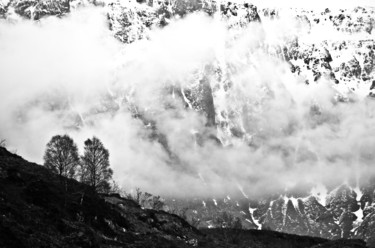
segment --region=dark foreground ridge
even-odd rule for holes
[[[324,239],[291,235],[270,231],[219,229],[198,230],[191,226],[183,219],[175,215],[160,211],[142,209],[138,204],[130,200],[122,198],[118,194],[108,195],[100,195],[85,185],[74,180],[62,180],[43,167],[26,161],[19,156],[11,153],[0,146],[0,247],[111,247],[214,247],[278,247],[299,248],[318,247],[331,248],[335,247],[362,248],[366,247],[364,242],[360,240],[345,240],[329,241]]]

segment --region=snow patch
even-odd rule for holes
[[[257,208],[253,208],[249,207],[249,212],[250,212],[254,223],[258,228],[258,230],[261,230],[262,229],[262,225],[259,221],[259,219],[257,219],[254,217],[254,213],[256,209],[257,211]]]
[[[353,189],[353,190],[356,194],[356,200],[359,201],[360,201],[361,198],[363,194],[359,187],[359,185],[358,185],[354,188]]]
[[[323,206],[327,205],[326,204],[326,200],[328,193],[328,191],[326,187],[322,184],[318,184],[314,187],[313,187],[310,193],[311,195],[315,197],[318,202]]]
[[[286,205],[287,204],[288,204],[289,201],[291,201],[295,209],[298,210],[299,208],[298,204],[298,200],[297,198],[284,196],[283,198]]]
[[[353,213],[356,215],[357,219],[355,222],[356,223],[361,223],[363,221],[364,213],[363,215],[363,211],[360,207],[359,210]]]
[[[10,1],[11,0],[0,0],[0,5],[6,6]]]
[[[299,208],[298,199],[293,197],[289,198],[289,201],[290,199],[292,203],[296,210],[300,209]]]
[[[249,199],[248,195],[244,192],[243,187],[238,184],[238,186],[237,184],[238,188],[242,194],[246,199]]]

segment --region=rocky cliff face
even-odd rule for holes
[[[61,16],[66,13],[70,12],[70,2],[68,1],[10,1],[6,0],[0,2],[0,9],[2,9],[2,13],[4,17],[8,18],[14,16],[14,14],[30,19],[35,20],[45,17],[53,15],[54,16]]]
[[[81,6],[92,5],[105,6],[107,12],[109,28],[117,39],[125,43],[132,43],[138,40],[148,39],[151,30],[167,26],[170,22],[194,12],[203,12],[226,23],[234,39],[244,34],[249,23],[268,23],[286,16],[295,16],[293,25],[297,25],[300,32],[283,38],[282,42],[270,43],[260,38],[254,42],[260,43],[255,48],[268,56],[272,56],[289,64],[291,71],[308,85],[318,82],[326,82],[337,91],[337,101],[350,101],[350,97],[354,94],[362,96],[372,96],[375,83],[374,72],[375,44],[373,38],[374,15],[375,10],[358,7],[353,10],[334,10],[326,9],[321,12],[298,9],[292,9],[287,12],[275,9],[260,9],[249,3],[240,4],[228,2],[205,1],[201,0],[193,1],[176,0],[172,1],[85,1],[81,0],[69,1],[54,1],[36,0],[30,1],[2,0],[0,4],[0,14],[3,18],[10,19],[18,17],[37,20],[43,17],[52,15],[61,17],[68,12]],[[230,144],[233,137],[241,139],[251,145],[258,146],[262,141],[257,141],[256,136],[262,139],[257,126],[262,124],[251,116],[263,107],[263,101],[274,94],[267,87],[263,95],[259,95],[252,99],[248,99],[246,95],[242,95],[233,87],[234,73],[242,66],[256,66],[257,61],[249,61],[242,65],[239,61],[224,61],[218,56],[216,62],[197,68],[186,84],[182,87],[175,85],[176,89],[168,92],[176,92],[187,108],[191,108],[206,116],[208,126],[214,127],[214,135],[224,144]],[[342,33],[350,34],[351,39],[347,40],[337,37],[320,38],[316,40],[309,40],[310,35],[303,39],[304,34],[324,31],[325,29],[338,32],[332,37]],[[144,111],[128,101],[127,103],[136,116]],[[117,102],[122,100],[112,95],[109,100]],[[253,51],[247,51],[243,56],[253,56]],[[259,36],[265,35],[261,29]]]
[[[308,194],[304,197],[280,196],[276,196],[261,200],[250,200],[246,198],[241,198],[231,199],[229,196],[223,199],[210,199],[181,202],[175,200],[166,202],[174,209],[184,207],[189,209],[186,213],[186,219],[200,228],[208,227],[213,228],[218,226],[217,217],[224,212],[240,220],[243,228],[273,230],[300,235],[306,235],[331,239],[348,238],[361,238],[368,242],[369,247],[373,246],[374,238],[373,234],[374,226],[374,207],[371,198],[367,192],[373,193],[372,186],[364,187],[360,190],[344,184],[334,189],[326,195]]]

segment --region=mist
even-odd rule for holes
[[[68,133],[82,150],[84,140],[94,135],[101,139],[110,152],[110,161],[115,180],[126,189],[140,188],[151,193],[166,196],[200,196],[238,194],[241,190],[254,197],[303,185],[338,184],[348,181],[355,183],[358,178],[373,176],[373,169],[375,143],[371,137],[375,135],[374,102],[364,96],[348,95],[350,101],[342,102],[337,99],[338,91],[330,80],[322,79],[317,83],[306,85],[303,78],[291,73],[289,66],[285,61],[272,55],[272,46],[285,43],[297,35],[308,35],[313,40],[316,33],[307,33],[293,20],[289,19],[265,25],[255,23],[242,30],[228,30],[226,21],[197,13],[175,21],[163,29],[155,29],[150,32],[150,39],[128,44],[119,43],[109,30],[104,8],[81,8],[62,18],[48,17],[37,22],[22,20],[14,22],[0,19],[0,138],[7,140],[7,147],[29,160],[41,163],[46,144],[53,135]],[[167,93],[169,88],[177,89],[188,87],[207,75],[213,91],[217,121],[228,124],[228,128],[207,126],[205,114],[186,107],[182,99],[174,93]],[[165,136],[170,152],[156,139],[149,138],[153,131],[140,119],[134,118],[134,106],[148,120],[155,121],[158,132]],[[230,90],[226,91],[222,87],[223,80],[216,77],[210,68],[219,68],[232,85]],[[223,147],[209,140],[200,145],[196,135],[214,134],[222,141]],[[233,125],[245,132],[243,137],[235,137],[228,131]],[[226,117],[220,117],[222,111],[230,114]],[[171,159],[171,153],[179,159]]]

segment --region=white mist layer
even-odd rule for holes
[[[290,37],[298,35],[300,31],[292,20],[270,23],[264,27],[253,23],[246,29],[235,33],[227,31],[226,24],[221,21],[197,14],[175,22],[162,30],[152,31],[150,41],[141,41],[128,45],[119,44],[108,30],[105,15],[100,8],[77,11],[62,19],[52,17],[36,22],[25,21],[10,23],[0,20],[0,110],[2,121],[0,125],[0,137],[6,139],[9,146],[27,159],[41,163],[45,145],[54,134],[69,133],[82,149],[84,140],[94,135],[101,139],[110,152],[110,160],[117,180],[127,188],[139,187],[154,194],[188,196],[215,194],[227,194],[240,188],[244,195],[254,196],[306,183],[329,183],[340,182],[353,175],[372,174],[371,166],[375,159],[373,153],[375,146],[374,102],[365,98],[355,98],[352,103],[338,103],[333,99],[337,92],[332,87],[332,82],[322,80],[317,84],[305,85],[303,80],[291,73],[286,63],[269,55],[265,47],[284,43]],[[200,75],[206,65],[219,64],[230,76],[234,85],[229,93],[215,92],[214,100],[220,110],[236,110],[243,128],[258,147],[250,147],[242,140],[223,133],[221,138],[227,139],[230,146],[221,147],[209,142],[202,146],[197,146],[192,132],[207,132],[205,117],[197,112],[184,107],[182,102],[172,96],[163,93],[168,86],[188,86]],[[157,123],[158,131],[165,135],[172,152],[179,158],[179,162],[173,161],[159,142],[148,138],[150,132],[141,121],[133,118],[128,103],[135,104]],[[319,106],[320,115],[311,115],[311,104]],[[212,78],[211,84],[219,83]],[[166,103],[174,108],[165,108]]]

